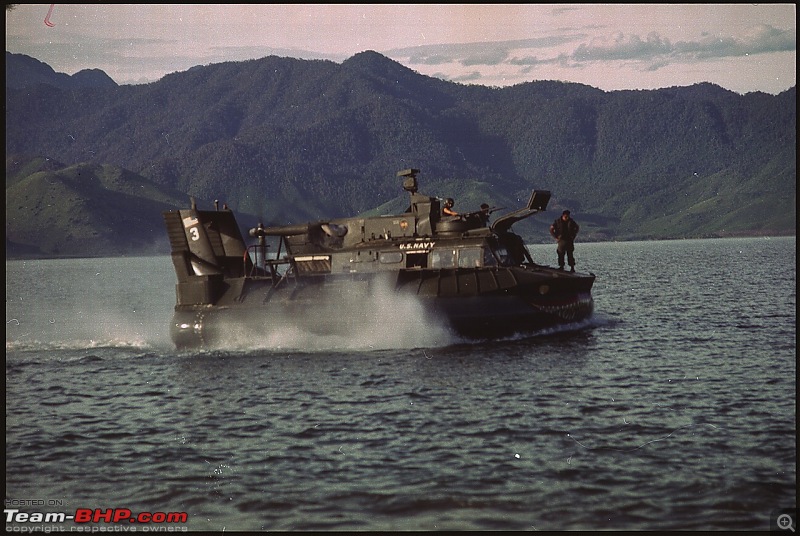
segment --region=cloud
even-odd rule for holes
[[[578,7],[557,7],[552,9],[551,13],[555,16],[561,15],[563,14],[567,14],[571,12],[576,12],[580,11],[581,7],[577,6]]]
[[[340,62],[362,50],[374,50],[424,74],[451,81],[502,86],[538,79],[571,80],[609,89],[669,86],[700,80],[716,82],[740,90],[756,89],[778,92],[795,83],[796,26],[793,5],[574,5],[426,6],[281,6],[219,6],[188,9],[184,6],[153,5],[143,6],[57,5],[55,29],[43,25],[47,5],[22,5],[7,14],[7,50],[30,55],[69,75],[86,67],[101,68],[120,84],[157,80],[167,73],[186,70],[197,65],[254,59],[272,55]]]
[[[552,63],[553,60],[541,60],[535,56],[525,56],[521,57],[514,57],[509,59],[508,63],[512,65],[528,67],[528,68],[549,63]]]
[[[460,83],[469,83],[478,82],[486,78],[478,71],[473,71],[464,75],[456,76],[449,76],[450,81]],[[448,79],[444,74],[440,74],[440,78]]]
[[[460,60],[460,64],[464,66],[487,65],[499,65],[505,62],[508,57],[508,51],[501,48],[488,48],[479,53],[468,56]]]
[[[408,60],[407,64],[412,65],[445,65],[453,62],[454,60],[453,55],[430,53],[423,53],[421,54],[415,54],[408,56]]]
[[[391,49],[384,54],[411,67],[440,66],[442,71],[431,76],[464,83],[479,83],[483,80],[497,81],[499,75],[504,81],[523,80],[540,69],[545,77],[549,69],[556,68],[563,74],[565,70],[584,70],[590,65],[607,68],[618,68],[624,64],[627,69],[640,72],[653,72],[682,65],[781,52],[794,52],[796,48],[796,34],[792,31],[779,29],[767,24],[754,26],[738,37],[722,37],[704,33],[694,39],[673,41],[655,30],[645,34],[617,32],[599,36],[594,25],[583,26],[580,30],[566,29],[546,37],[516,40],[428,45]]]
[[[672,47],[670,42],[654,33],[649,34],[644,40],[636,35],[626,35],[618,33],[608,40],[595,39],[591,44],[580,44],[571,55],[572,59],[578,61],[611,61],[637,59],[649,59],[671,53]]]
[[[642,39],[639,35],[617,33],[607,39],[595,38],[591,42],[580,44],[570,56],[577,62],[593,61],[606,61],[635,60],[665,64],[670,61],[683,62],[744,56],[796,50],[796,36],[793,32],[780,30],[768,25],[759,25],[743,38],[717,37],[706,34],[695,40],[689,41],[679,41],[673,44],[670,40],[652,32]]]
[[[561,46],[585,37],[583,34],[566,34],[564,35],[516,40],[425,45],[392,49],[382,52],[389,57],[396,58],[407,58],[410,65],[437,65],[451,63],[457,63],[463,65],[496,65],[506,60],[513,51],[528,49],[546,49]]]

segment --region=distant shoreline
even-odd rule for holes
[[[577,244],[632,242],[673,241],[684,240],[707,240],[741,238],[779,238],[796,237],[796,230],[790,231],[772,231],[768,232],[758,231],[745,231],[725,233],[718,233],[708,236],[693,236],[662,238],[617,238],[605,240],[578,240]],[[171,255],[169,251],[152,253],[153,251],[147,252],[113,253],[90,255],[56,255],[33,252],[6,254],[6,261],[31,260],[87,259],[107,258],[144,257],[162,257]],[[548,245],[552,242],[527,242],[528,246]]]

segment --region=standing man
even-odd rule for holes
[[[580,228],[578,224],[575,220],[571,219],[569,210],[564,210],[562,214],[550,227],[550,233],[557,241],[557,249],[559,270],[564,270],[564,257],[566,252],[568,262],[571,268],[571,272],[575,272],[574,243],[575,238],[578,233]]]
[[[484,226],[488,224],[490,217],[491,212],[490,207],[487,203],[482,203],[480,206],[480,210],[478,216],[480,220]]]

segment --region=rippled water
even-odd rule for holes
[[[441,332],[397,334],[380,325],[371,330],[387,335],[343,341],[292,333],[269,348],[177,354],[168,342],[167,329],[174,300],[174,279],[169,258],[7,261],[6,398],[6,499],[62,504],[61,510],[127,508],[136,511],[187,512],[189,530],[391,530],[768,529],[777,509],[796,508],[796,241],[793,237],[588,244],[577,245],[578,268],[596,273],[594,319],[569,331],[552,331],[525,338],[481,344],[442,339]],[[553,246],[531,246],[535,260],[553,264]],[[58,506],[19,507],[23,511],[58,511]]]

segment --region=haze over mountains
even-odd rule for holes
[[[372,212],[402,211],[408,203],[395,172],[408,167],[420,168],[420,188],[425,194],[456,198],[456,209],[475,210],[482,201],[512,210],[525,203],[531,189],[548,189],[554,194],[548,211],[515,228],[533,242],[549,242],[545,229],[562,208],[570,208],[582,227],[581,240],[643,239],[796,233],[796,87],[778,95],[755,93],[741,95],[710,84],[652,90],[606,92],[584,85],[551,81],[532,82],[506,88],[461,85],[423,76],[371,50],[340,63],[275,57],[194,67],[142,86],[119,86],[101,71],[91,70],[67,76],[30,57],[6,52],[6,255],[103,255],[167,252],[160,211],[188,204],[190,194],[209,209],[214,198],[245,215],[241,222],[292,223]]]

